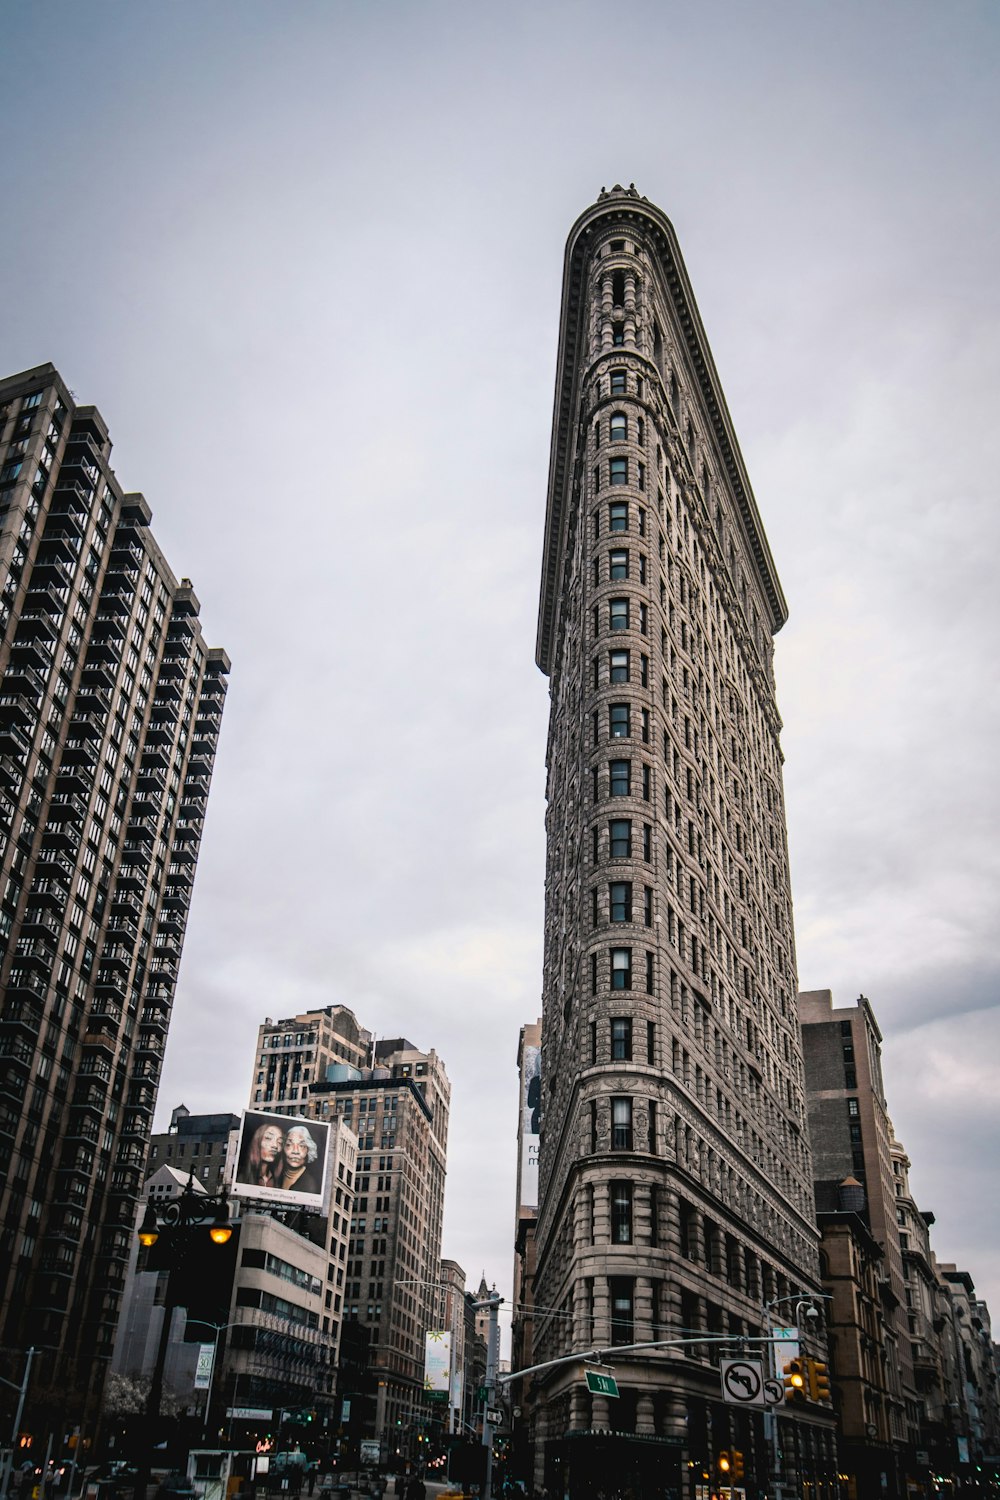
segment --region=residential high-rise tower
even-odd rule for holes
[[[23,1350],[36,1348],[25,1421],[58,1434],[93,1419],[111,1353],[179,965],[229,669],[225,652],[205,647],[192,583],[174,576],[149,530],[150,510],[141,494],[124,494],[110,466],[111,442],[97,409],[79,405],[51,364],[0,381],[0,920],[4,950],[0,972],[0,1345],[5,1379],[20,1380]]]
[[[560,1364],[535,1377],[535,1480],[556,1492],[584,1493],[589,1484],[669,1494],[694,1467],[711,1486],[735,1481],[718,1467],[723,1454],[739,1453],[748,1488],[768,1485],[773,1471],[757,1416],[720,1398],[720,1341],[760,1335],[774,1315],[793,1315],[797,1292],[817,1286],[818,1261],[805,1111],[772,638],[787,616],[785,603],[675,234],[666,217],[633,189],[614,188],[583,214],[571,231],[565,259],[536,661],[550,679],[539,1212],[537,1220],[533,1360],[538,1363],[593,1349],[681,1338],[706,1340],[650,1352],[615,1353],[619,1399],[589,1392],[579,1363]],[[782,1445],[785,1482],[835,1483],[830,1413],[817,1405],[790,1422]]]

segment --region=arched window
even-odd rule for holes
[[[610,438],[612,442],[626,441],[627,437],[627,419],[625,415],[619,411],[611,415],[610,424]]]

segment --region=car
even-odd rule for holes
[[[84,1491],[85,1500],[97,1500],[101,1497],[115,1495],[135,1486],[139,1472],[138,1465],[118,1459],[105,1464],[87,1473]]]
[[[189,1476],[179,1471],[169,1471],[162,1479],[156,1491],[156,1497],[160,1500],[197,1500],[201,1493]]]

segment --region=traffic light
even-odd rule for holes
[[[801,1403],[806,1400],[806,1377],[803,1369],[804,1361],[800,1359],[795,1359],[785,1364],[783,1368],[783,1381],[785,1392],[786,1404]]]
[[[728,1480],[731,1475],[732,1467],[732,1461],[728,1450],[722,1450],[719,1454],[716,1463],[717,1469],[724,1480]]]
[[[741,1450],[732,1450],[732,1468],[731,1472],[733,1481],[738,1484],[744,1479],[745,1475],[744,1455]]]
[[[831,1400],[828,1364],[810,1358],[807,1362],[808,1386],[810,1399],[815,1402]]]

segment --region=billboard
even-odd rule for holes
[[[328,1166],[330,1154],[330,1123],[246,1110],[243,1115],[237,1144],[235,1173],[230,1191],[235,1195],[320,1212],[326,1210]]]
[[[447,1397],[450,1391],[451,1381],[451,1342],[452,1336],[450,1331],[430,1330],[425,1335],[425,1359],[424,1392]]]
[[[520,1163],[520,1204],[521,1208],[538,1209],[538,1162],[541,1097],[541,1049],[537,1046],[525,1045],[522,1052],[521,1144]]]

